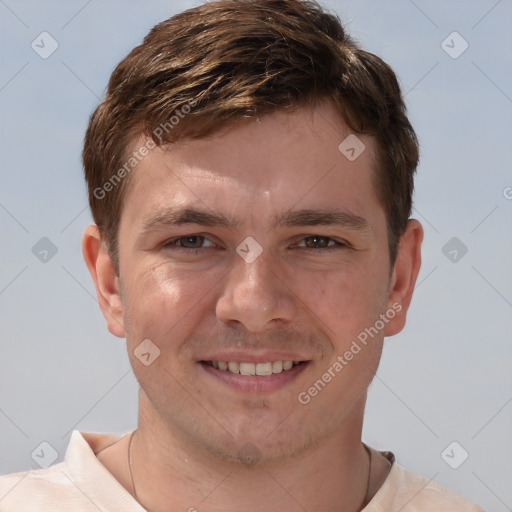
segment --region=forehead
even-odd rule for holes
[[[209,138],[183,141],[150,151],[132,172],[124,202],[122,219],[129,216],[131,222],[144,222],[155,212],[170,205],[185,206],[194,205],[213,211],[222,211],[228,217],[246,217],[254,222],[292,208],[318,208],[328,205],[341,206],[359,216],[370,209],[379,207],[372,180],[375,164],[375,151],[373,138],[352,134],[332,104],[326,102],[313,107],[304,107],[291,113],[279,111],[256,120],[252,119],[234,124]]]

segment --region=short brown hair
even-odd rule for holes
[[[345,32],[338,18],[312,0],[218,0],[183,12],[155,26],[145,38],[116,68],[110,79],[106,96],[91,117],[84,144],[83,160],[92,213],[118,272],[118,228],[130,172],[140,155],[130,154],[134,141],[146,135],[154,148],[183,138],[195,139],[209,136],[227,124],[281,110],[289,111],[322,99],[331,99],[351,131],[375,137],[377,147],[377,167],[374,181],[377,194],[387,216],[390,261],[394,263],[400,238],[404,231],[412,209],[413,177],[418,161],[418,142],[409,122],[397,79],[391,68],[378,57],[359,48]]]

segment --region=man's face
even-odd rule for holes
[[[130,360],[142,390],[140,408],[170,431],[185,437],[212,452],[228,458],[243,453],[249,442],[262,460],[278,459],[301,451],[362,417],[366,390],[378,365],[384,333],[382,328],[356,350],[352,342],[392,306],[388,293],[390,272],[385,215],[371,180],[376,157],[373,139],[359,136],[367,148],[352,162],[337,148],[350,132],[332,106],[326,102],[313,110],[304,108],[293,114],[277,113],[241,124],[212,138],[171,145],[166,150],[156,149],[135,168],[124,204],[119,231],[120,280],[124,323]],[[143,340],[151,340],[161,353],[149,366],[142,363],[134,353]],[[265,373],[277,371],[271,375],[244,375],[221,369],[227,361],[235,371],[238,363],[268,363],[242,365],[243,371]],[[331,368],[329,383],[317,384],[317,392],[307,392]],[[291,369],[279,372],[281,361],[300,361]],[[332,365],[343,356],[342,368]],[[349,360],[343,355],[352,349],[353,357]]]

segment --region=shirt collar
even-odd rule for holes
[[[65,474],[71,481],[99,510],[110,511],[123,510],[123,512],[145,512],[145,510],[114,477],[96,457],[96,453],[120,440],[126,434],[105,434],[82,432],[74,430],[64,458]]]

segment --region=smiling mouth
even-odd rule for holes
[[[305,364],[309,361],[272,361],[255,363],[247,362],[225,361],[201,361],[201,364],[212,367],[221,371],[229,372],[235,374],[250,376],[269,376],[275,374],[290,371],[293,367]]]

